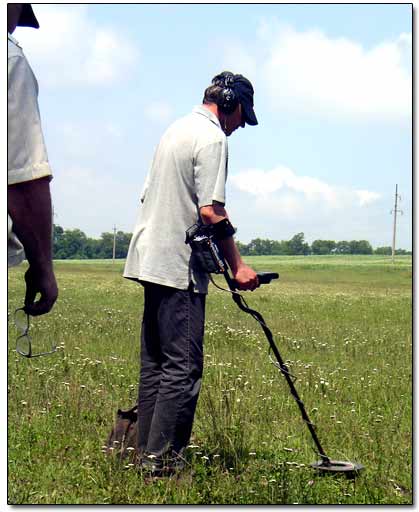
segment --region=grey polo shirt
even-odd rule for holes
[[[222,130],[218,118],[204,107],[198,106],[188,115],[174,122],[163,135],[155,152],[153,161],[143,189],[138,220],[130,244],[124,271],[124,277],[186,290],[192,281],[196,292],[207,293],[208,283],[208,276],[197,270],[191,259],[191,249],[185,242],[185,230],[199,220],[199,208],[208,205],[212,205],[214,200],[225,205],[225,184],[227,176],[228,149],[226,136]]]
[[[21,48],[12,35],[8,34],[8,186],[52,175],[44,141],[38,104],[38,84],[34,74]],[[8,266],[18,265],[25,257],[23,247],[21,243],[13,232],[12,218],[8,215]]]
[[[21,48],[13,37],[8,33],[8,185],[32,180],[52,175],[44,140],[38,104],[38,84],[34,74]]]

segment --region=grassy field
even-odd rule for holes
[[[333,459],[359,461],[367,469],[355,480],[317,475],[309,465],[318,459],[310,436],[285,381],[269,357],[268,344],[258,324],[250,316],[240,312],[228,294],[211,286],[207,304],[204,377],[191,444],[187,453],[188,468],[182,478],[145,484],[134,467],[101,453],[118,407],[129,408],[136,400],[139,363],[139,322],[142,314],[143,296],[141,287],[121,277],[123,262],[59,261],[55,266],[60,289],[60,297],[52,313],[33,320],[31,328],[35,349],[47,349],[54,341],[60,347],[55,355],[28,360],[15,353],[16,330],[9,321],[8,372],[8,503],[19,504],[412,504],[412,258],[398,257],[394,266],[389,257],[347,257],[253,257],[246,260],[258,270],[278,271],[281,279],[245,296],[250,306],[260,311],[274,334],[280,352],[297,379],[296,385],[327,454]],[[10,270],[8,281],[8,313],[23,304],[25,265]]]

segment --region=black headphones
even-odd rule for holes
[[[217,103],[217,105],[223,113],[228,115],[233,113],[236,109],[239,103],[238,97],[234,89],[234,75],[230,72],[225,71],[218,75],[213,78],[212,84],[217,86],[222,87]]]

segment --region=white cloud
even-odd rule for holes
[[[99,25],[89,17],[88,5],[75,5],[45,4],[35,6],[36,15],[40,24],[40,30],[22,29],[18,28],[15,35],[36,70],[36,74],[41,77],[44,85],[51,86],[90,85],[109,85],[119,82],[126,82],[135,67],[139,57],[139,51],[127,39],[114,29]]]
[[[243,171],[228,178],[236,188],[249,194],[254,197],[254,206],[265,212],[270,211],[274,218],[277,213],[288,216],[302,215],[302,204],[306,211],[343,211],[353,206],[367,206],[378,200],[382,196],[374,191],[362,190],[355,190],[334,186],[309,176],[300,176],[290,169],[283,166],[278,166],[271,170],[251,169]]]
[[[269,55],[263,66],[264,79],[275,107],[289,109],[320,113],[331,116],[368,117],[405,117],[411,114],[411,70],[406,64],[406,57],[411,55],[411,39],[404,33],[398,39],[383,42],[370,49],[365,48],[357,42],[344,38],[330,38],[318,29],[300,33],[292,28],[282,28],[271,37]]]
[[[259,26],[255,43],[244,56],[244,43],[238,50],[232,43],[225,48],[230,61],[234,63],[234,52],[239,62],[245,63],[246,69],[258,72],[249,76],[255,78],[258,94],[266,94],[273,109],[283,111],[296,112],[330,118],[342,117],[354,119],[405,119],[412,115],[412,36],[408,33],[403,33],[391,40],[382,41],[369,49],[357,41],[342,37],[334,38],[317,29],[300,31],[291,26],[282,24],[275,20],[264,20]]]
[[[366,190],[357,190],[356,193],[359,199],[359,205],[361,206],[365,206],[370,204],[374,202],[380,198],[381,196],[379,193],[373,192]]]
[[[388,245],[392,235],[392,221],[389,211],[390,197],[385,197],[375,191],[354,189],[349,187],[337,186],[309,176],[301,176],[292,170],[282,165],[270,170],[256,169],[245,170],[229,177],[231,187],[227,207],[233,223],[237,222],[238,230],[237,236],[240,241],[247,243],[252,239],[258,237],[276,240],[287,240],[297,233],[303,232],[307,241],[311,243],[314,239],[355,240],[367,239],[373,246]],[[410,246],[409,224],[405,215],[400,226],[400,234],[401,246]]]
[[[172,119],[173,113],[173,109],[167,102],[161,101],[156,101],[148,104],[145,110],[145,114],[147,118],[153,122],[160,124],[166,124]]]

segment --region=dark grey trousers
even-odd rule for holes
[[[138,415],[139,433],[138,445],[139,453],[152,454],[158,458],[173,457],[182,453],[189,441],[203,373],[203,345],[205,310],[205,294],[198,294],[188,290],[181,290],[143,281],[144,291],[144,313],[141,334],[141,360]]]

